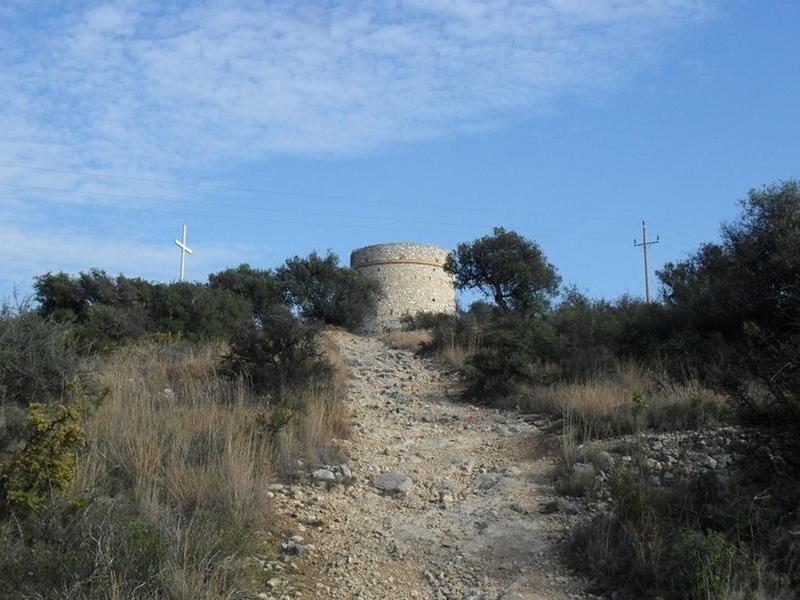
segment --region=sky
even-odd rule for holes
[[[660,242],[650,248],[651,270],[688,256],[700,243],[718,238],[720,222],[733,219],[749,189],[800,176],[800,2],[785,0],[399,0],[351,2],[223,0],[216,2],[5,0],[0,4],[0,299],[29,294],[37,273],[99,269],[163,282],[179,277],[179,250],[173,243],[185,222],[194,254],[187,259],[188,278],[203,282],[209,273],[246,262],[259,267],[276,267],[290,256],[333,250],[347,264],[351,249],[389,241],[422,241],[451,248],[506,226],[537,242],[568,283],[594,297],[642,296],[641,221]]]

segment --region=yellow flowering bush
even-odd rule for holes
[[[22,445],[6,459],[0,461],[0,512],[13,512],[17,514],[26,514],[41,508],[52,493],[61,492],[69,487],[74,477],[77,459],[76,453],[84,441],[84,434],[79,422],[79,415],[76,408],[62,404],[48,407],[40,403],[31,403]]]

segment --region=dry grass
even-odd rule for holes
[[[350,412],[328,386],[307,391],[304,400],[306,404],[303,414],[297,418],[292,418],[288,426],[281,429],[274,438],[272,460],[276,470],[285,475],[290,475],[303,465],[334,464],[343,460],[335,440],[346,437],[349,431],[350,421]]]
[[[622,364],[609,376],[578,383],[565,383],[528,389],[523,396],[526,410],[547,412],[561,415],[575,430],[576,438],[583,440],[635,432],[648,428],[666,430],[695,428],[717,420],[726,408],[726,398],[694,383],[674,383],[634,364]]]
[[[392,348],[414,352],[430,347],[434,340],[433,331],[425,329],[406,331],[392,331],[383,335],[382,340]],[[436,345],[433,349],[433,358],[440,363],[454,370],[462,370],[466,367],[469,357],[474,353],[475,349],[465,347],[452,340],[444,344]]]
[[[385,333],[382,337],[383,341],[392,348],[414,352],[418,351],[431,342],[433,338],[432,333],[428,330],[413,330],[411,331],[399,330]]]
[[[434,358],[443,364],[453,369],[461,371],[461,370],[465,369],[468,360],[473,353],[461,346],[454,345],[438,350],[434,356]]]
[[[106,390],[105,398],[85,423],[88,444],[75,485],[84,496],[126,503],[170,544],[160,571],[158,588],[174,598],[225,598],[248,591],[252,585],[263,588],[263,582],[253,581],[249,558],[269,552],[269,541],[274,523],[266,486],[275,475],[296,470],[299,460],[309,464],[332,461],[337,455],[334,439],[347,435],[350,416],[340,401],[347,375],[332,343],[322,338],[323,351],[336,368],[333,380],[293,399],[287,408],[258,405],[245,385],[221,377],[215,370],[224,349],[221,345],[142,344],[120,350],[98,362],[96,369],[100,385]],[[123,574],[116,576],[120,590],[132,589]],[[289,416],[277,425],[275,415]]]
[[[162,572],[163,585],[175,598],[214,598],[228,595],[240,582],[231,581],[231,570],[236,568],[236,561],[258,551],[272,524],[266,487],[272,475],[273,442],[258,429],[257,411],[243,386],[218,377],[215,368],[222,349],[217,345],[194,348],[149,344],[123,349],[106,358],[99,366],[98,378],[108,395],[85,425],[90,443],[77,479],[77,487],[94,495],[129,495],[137,512],[162,531],[173,546]]]

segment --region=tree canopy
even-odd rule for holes
[[[668,307],[674,310],[685,324],[703,331],[713,330],[729,336],[736,336],[743,332],[744,323],[754,323],[763,328],[777,331],[800,330],[800,184],[794,180],[752,191],[741,203],[743,211],[739,219],[722,227],[721,242],[704,244],[694,255],[683,261],[667,264],[657,273],[664,287],[664,299]]]
[[[379,293],[379,284],[356,271],[339,266],[339,258],[334,252],[328,252],[324,257],[313,251],[306,258],[296,256],[287,260],[283,266],[276,270],[276,274],[289,300],[304,318],[353,329],[357,328],[374,309]]]
[[[264,313],[273,305],[286,303],[286,295],[278,279],[272,270],[254,268],[245,263],[235,268],[231,268],[209,275],[209,287],[213,289],[222,289],[246,298],[252,303],[253,309],[256,313]]]
[[[548,306],[551,298],[557,293],[560,283],[560,278],[555,268],[547,259],[540,247],[534,242],[513,231],[498,226],[491,235],[458,245],[447,267],[455,276],[456,286],[460,289],[476,288],[494,301],[497,306],[504,311],[521,310],[540,311]]]

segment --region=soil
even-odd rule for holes
[[[467,404],[459,400],[461,384],[458,374],[410,352],[390,348],[379,340],[333,331],[333,337],[350,369],[347,398],[353,417],[352,437],[341,442],[347,465],[316,466],[301,484],[273,486],[277,510],[291,523],[283,544],[286,555],[262,598],[372,599],[409,598],[492,600],[534,598],[586,598],[588,583],[564,567],[562,548],[578,516],[541,510],[559,497],[553,486],[552,471],[556,460],[552,435],[545,433],[547,423],[525,415]]]

